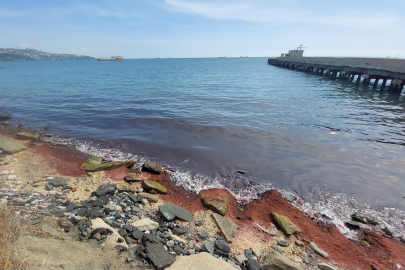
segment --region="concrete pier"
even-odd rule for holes
[[[402,92],[405,82],[405,60],[400,59],[376,58],[357,58],[313,57],[305,57],[301,56],[295,57],[285,57],[271,58],[268,59],[268,64],[276,66],[285,67],[302,71],[315,73],[333,77],[333,78],[348,79],[354,82],[357,75],[356,83],[360,83],[361,79],[363,84],[368,84],[374,79],[373,87],[377,87],[379,82],[382,81],[382,89],[386,87],[387,81],[390,82],[389,90],[399,94]]]

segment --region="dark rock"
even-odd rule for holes
[[[223,240],[216,240],[215,242],[215,246],[222,251],[229,254],[231,251],[231,247]]]
[[[69,212],[75,209],[75,205],[77,204],[74,203],[70,203],[67,207],[66,209],[68,213]]]
[[[50,180],[48,184],[52,185],[53,187],[57,187],[66,186],[69,181],[69,178],[65,177],[57,177],[54,179]]]
[[[223,240],[225,239],[221,236],[217,236],[216,239],[217,240]]]
[[[156,174],[161,174],[162,172],[162,167],[154,163],[148,161],[144,163],[142,167],[142,171],[147,171]]]
[[[64,211],[55,211],[57,212],[53,212],[52,215],[58,218],[64,217],[65,216],[64,213],[65,215]]]
[[[203,225],[203,222],[201,221],[197,221],[196,223],[195,221],[195,226],[199,227]]]
[[[182,235],[186,233],[187,232],[187,228],[183,227],[177,227],[179,228],[175,228],[172,232],[174,232],[172,233],[178,235]]]
[[[123,237],[127,236],[127,230],[125,229],[121,229],[117,232]]]
[[[132,233],[134,231],[134,227],[131,225],[126,225],[128,224],[124,225],[123,226],[122,228],[126,230],[128,232]]]
[[[137,230],[133,230],[132,234],[133,238],[137,240],[141,240],[143,238],[144,234],[142,231]]]
[[[119,252],[127,251],[127,247],[120,245],[116,245],[114,248]]]
[[[119,243],[123,243],[125,240],[122,238],[118,238],[117,241]]]
[[[299,240],[295,240],[295,245],[299,247],[304,247],[305,246],[304,243]]]
[[[136,195],[129,195],[128,198],[129,198],[135,203],[139,202],[140,200],[138,202],[138,199]]]
[[[171,204],[164,204],[166,205],[161,205],[159,206],[159,210],[162,214],[167,220],[171,221],[177,217],[178,218],[182,220],[190,222],[191,221],[193,217],[192,213],[184,208],[177,205]]]
[[[249,258],[246,264],[247,269],[250,270],[261,270],[261,268],[259,264],[254,260]]]
[[[65,232],[69,232],[72,227],[73,229],[73,224],[67,219],[63,218],[59,220],[59,226],[65,230]]]
[[[278,241],[277,242],[277,243],[279,246],[286,247],[288,246],[288,243],[286,241],[280,240]]]
[[[182,254],[182,250],[179,245],[178,246],[177,244],[173,246],[173,251],[178,255]]]
[[[360,223],[355,221],[350,221],[352,222],[347,222],[345,223],[346,227],[347,227],[352,230],[356,230],[360,229]]]
[[[198,232],[197,234],[199,238],[203,241],[208,239],[208,235],[207,234]]]
[[[0,114],[0,122],[7,121],[11,119],[13,117],[9,114]]]
[[[81,216],[83,217],[88,215],[88,209],[86,208],[81,208],[77,211],[76,215]]]
[[[145,246],[146,248],[146,254],[148,259],[153,265],[156,269],[163,269],[171,265],[175,261],[175,257],[165,250],[164,246],[161,244],[146,242]]]
[[[146,244],[145,243],[147,242],[156,243],[164,243],[164,240],[161,238],[155,235],[151,234],[144,234],[142,238],[142,243]]]
[[[251,249],[245,249],[245,255],[248,259],[252,257],[253,253]]]
[[[107,194],[112,195],[115,193],[116,188],[116,184],[108,183],[99,186],[97,192],[96,190],[96,195],[99,197],[107,195]]]
[[[123,186],[119,186],[117,190],[119,194],[120,193],[126,192],[131,193],[132,193],[135,191],[130,188]]]
[[[53,185],[49,184],[47,184],[46,183],[45,188],[47,191],[51,191],[53,189]]]
[[[129,237],[126,237],[125,239],[126,243],[130,245],[131,244],[133,244],[133,240]]]

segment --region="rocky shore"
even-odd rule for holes
[[[162,269],[368,269],[405,269],[405,246],[391,237],[388,230],[385,235],[380,235],[362,224],[374,225],[372,221],[355,213],[345,226],[358,232],[359,241],[350,241],[332,224],[309,217],[293,206],[275,190],[268,191],[260,198],[242,207],[226,189],[205,190],[197,194],[187,191],[171,182],[170,175],[157,164],[148,161],[140,164],[132,160],[125,162],[114,162],[97,157],[86,156],[76,151],[52,142],[51,137],[27,131],[13,132],[2,130],[0,134],[0,202],[15,211],[24,227],[27,235],[52,239],[59,242],[76,241],[75,245],[91,247],[95,255],[101,250],[104,254],[111,254],[109,268]],[[47,258],[46,262],[35,260],[37,254],[28,250],[23,252],[31,263],[31,268],[76,268],[76,265],[60,265],[53,263],[56,259]],[[69,256],[68,250],[59,250]],[[68,260],[81,260],[73,257]]]

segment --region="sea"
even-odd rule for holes
[[[346,235],[351,234],[343,224],[356,211],[380,221],[379,229],[388,228],[396,236],[405,236],[405,100],[403,96],[390,93],[378,87],[267,65],[267,58],[236,58],[158,59],[137,59],[103,62],[88,60],[41,62],[0,62],[0,112],[13,114],[12,122],[41,132],[54,134],[55,138],[84,152],[101,156],[108,160],[134,159],[140,161],[147,159],[162,164],[176,183],[196,192],[206,188],[228,188],[242,204],[258,198],[268,189],[276,188],[295,205],[308,213],[335,223]]]

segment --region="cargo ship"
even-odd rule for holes
[[[101,61],[120,61],[124,59],[120,56],[113,56],[110,58],[99,58],[96,60]]]

